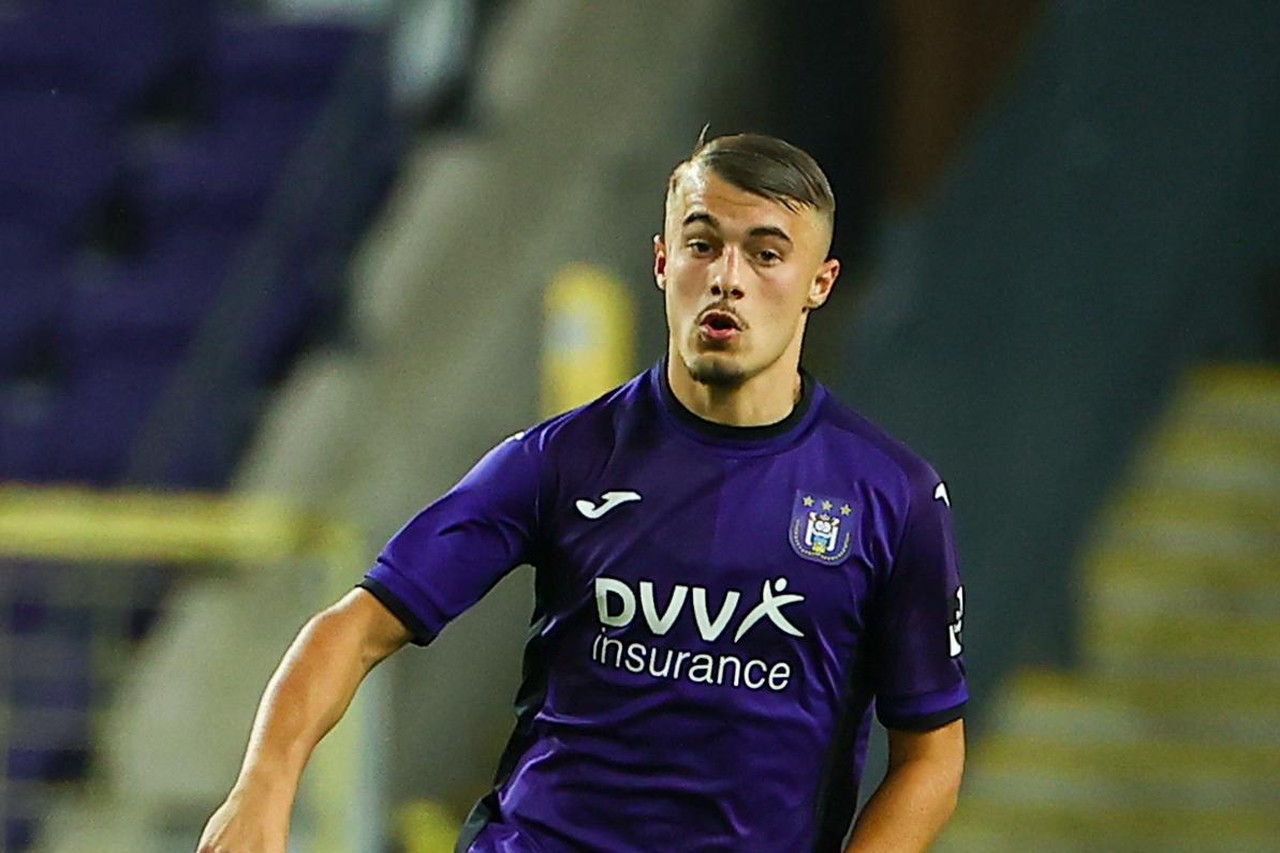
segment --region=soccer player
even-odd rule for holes
[[[392,538],[357,588],[309,622],[289,650],[261,702],[240,776],[200,840],[203,853],[283,853],[297,780],[313,747],[341,715],[368,670],[407,642],[425,645],[517,564],[535,566],[536,602],[515,727],[490,793],[475,806],[456,849],[473,853],[589,851],[904,851],[926,849],[954,808],[965,760],[962,715],[967,696],[960,638],[963,603],[945,486],[925,461],[834,398],[799,365],[808,315],[827,300],[841,266],[829,255],[835,204],[827,179],[810,155],[777,138],[744,133],[705,140],[669,176],[663,232],[654,238],[654,274],[670,327],[667,354],[658,364],[592,403],[514,435],[489,452],[453,489],[413,518]],[[853,823],[872,713],[889,731],[886,776]]]

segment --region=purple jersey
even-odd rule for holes
[[[929,465],[806,377],[801,401],[784,422],[766,427],[731,428],[700,420],[674,399],[661,364],[588,405],[513,436],[486,455],[458,484],[394,535],[363,582],[425,644],[515,566],[528,562],[536,569],[536,604],[514,734],[501,761],[495,790],[477,806],[459,843],[459,851],[837,851],[852,820],[873,708],[887,728],[924,730],[960,718],[967,695],[959,638],[962,597],[945,488]]]

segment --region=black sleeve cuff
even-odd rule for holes
[[[923,732],[936,729],[962,718],[967,703],[962,703],[956,706],[926,715],[887,719],[881,718],[881,723],[888,729],[900,730],[916,732]]]
[[[414,614],[389,590],[377,581],[367,577],[359,582],[356,586],[365,590],[371,594],[399,620],[412,635],[412,643],[421,646],[426,646],[435,636],[418,617]]]

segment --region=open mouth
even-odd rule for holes
[[[728,339],[742,330],[742,325],[736,316],[727,312],[718,310],[712,310],[704,313],[699,320],[699,328],[703,335],[715,340],[723,340]]]

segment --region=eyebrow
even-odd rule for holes
[[[789,235],[782,229],[776,226],[761,225],[751,228],[748,232],[748,237],[776,237],[790,244],[793,242]],[[682,222],[682,228],[697,223],[704,223],[719,231],[720,226],[718,220],[709,213],[702,211],[695,211],[688,214]]]

